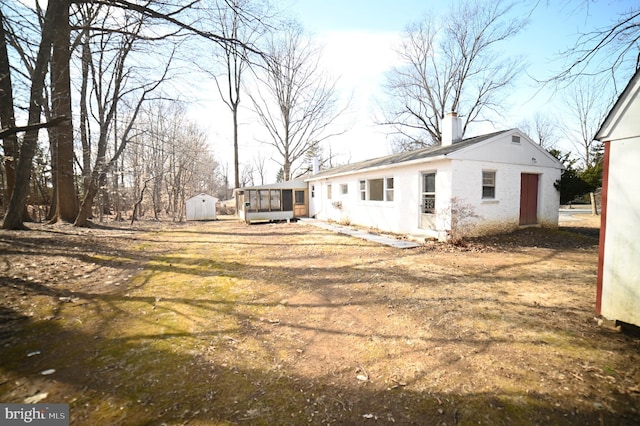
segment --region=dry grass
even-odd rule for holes
[[[299,224],[245,225],[229,218],[215,222],[184,225],[162,224],[142,229],[75,230],[69,227],[44,227],[32,232],[0,233],[4,261],[0,393],[2,402],[23,402],[26,397],[47,393],[44,402],[69,402],[72,424],[362,424],[375,421],[385,424],[633,424],[639,423],[639,339],[597,325],[593,314],[597,252],[594,239],[565,230],[537,230],[471,242],[472,252],[438,247],[401,251]],[[45,377],[38,373],[51,367],[57,372]],[[593,228],[586,219],[578,228]]]

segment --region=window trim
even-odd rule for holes
[[[496,200],[496,170],[482,170],[482,179],[481,181],[482,185],[482,189],[481,196],[482,200]],[[490,183],[485,183],[485,174],[490,175],[492,182]],[[485,196],[485,189],[490,189],[488,188],[492,189],[492,196]]]
[[[437,171],[431,171],[427,172],[421,172],[421,204],[420,206],[421,214],[435,215],[436,211],[435,210],[436,199],[437,189],[436,185]],[[434,186],[433,191],[426,191],[425,184],[425,178],[429,175],[434,175]],[[433,200],[433,207],[427,211],[425,204],[426,196],[432,196]]]
[[[395,198],[395,181],[393,176],[389,176],[384,178],[384,201],[389,202],[393,202]],[[389,182],[391,182],[391,186],[389,188]]]
[[[382,203],[393,202],[395,198],[395,176],[384,176],[382,177],[378,177],[367,179],[362,179],[358,180],[359,192],[359,200],[361,201],[377,203]],[[371,183],[376,181],[376,185],[381,184],[380,193],[381,199],[372,199]],[[377,194],[380,191],[376,191]]]

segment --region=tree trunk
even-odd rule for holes
[[[75,184],[74,171],[73,127],[71,119],[72,113],[70,79],[70,53],[69,49],[70,41],[69,10],[70,0],[56,0],[56,6],[60,9],[56,15],[56,20],[54,24],[56,29],[53,41],[51,64],[52,116],[57,118],[62,116],[70,118],[52,129],[57,156],[57,179],[55,183],[57,190],[57,209],[54,218],[72,223],[78,214],[78,202]],[[54,2],[50,2],[50,8]]]
[[[234,148],[234,166],[235,176],[234,187],[235,189],[240,188],[239,165],[239,159],[238,136],[238,115],[237,106],[232,110],[233,116],[233,126]]]
[[[91,216],[91,212],[93,205],[93,201],[99,190],[99,184],[100,172],[94,171],[86,183],[85,193],[73,226],[82,227],[87,226],[88,220]]]
[[[594,192],[590,192],[590,199],[591,203],[592,215],[598,215],[598,208]]]
[[[16,168],[16,179],[14,189],[3,224],[3,229],[25,229],[22,216],[29,190],[29,184],[33,159],[37,146],[39,129],[33,129],[26,132],[20,148],[18,162]],[[30,100],[29,104],[28,125],[39,124],[42,108],[44,82],[51,53],[51,47],[55,26],[55,13],[59,11],[58,0],[50,0],[44,17],[42,35],[35,66],[31,79]]]
[[[0,127],[5,128],[15,127],[15,121],[13,95],[9,60],[4,29],[2,22],[4,18],[0,9]],[[4,166],[6,178],[5,197],[5,203],[11,199],[12,194],[15,183],[15,157],[18,150],[18,146],[17,135],[14,133],[3,137],[4,161]]]

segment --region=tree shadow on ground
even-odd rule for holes
[[[603,404],[595,404],[590,410],[558,408],[557,399],[545,394],[511,392],[507,390],[466,393],[444,392],[436,388],[415,390],[400,381],[389,387],[376,382],[376,377],[360,382],[354,376],[350,385],[331,376],[304,377],[284,367],[273,369],[252,367],[214,362],[203,352],[181,352],[180,348],[158,344],[158,339],[166,340],[167,336],[150,336],[131,340],[112,339],[99,334],[89,335],[61,327],[54,321],[27,324],[9,349],[6,345],[0,350],[4,371],[15,378],[37,376],[41,370],[53,368],[56,372],[40,381],[43,391],[53,387],[60,392],[49,402],[70,403],[71,424],[172,424],[179,423],[202,424],[222,423],[269,424],[364,424],[370,421],[386,424],[579,424],[584,425],[617,424],[636,424],[640,417],[632,405],[624,405],[625,399],[619,400],[620,405],[607,409]],[[1,396],[4,402],[22,402],[25,396],[19,387],[5,381]],[[215,350],[232,352],[238,350],[231,341],[226,347],[221,346]],[[42,351],[36,356],[26,356],[34,348]],[[226,330],[213,331],[221,337]],[[627,404],[636,403],[635,399],[628,399]]]

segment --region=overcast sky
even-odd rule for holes
[[[445,1],[393,0],[273,0],[283,9],[302,24],[324,47],[323,63],[330,73],[340,78],[340,89],[343,99],[351,98],[350,109],[337,125],[349,129],[345,134],[330,140],[332,151],[339,154],[338,161],[358,161],[390,153],[390,140],[385,135],[385,129],[375,125],[374,118],[384,97],[382,88],[385,74],[395,63],[394,47],[406,26],[428,14],[440,15],[451,2]],[[513,53],[525,55],[529,74],[541,79],[548,77],[562,65],[557,59],[560,52],[573,45],[580,34],[601,27],[611,25],[621,12],[636,4],[636,0],[601,0],[589,6],[589,10],[579,7],[581,1],[542,0],[532,11],[531,2],[525,2],[517,8],[519,16],[529,16],[529,24],[504,48]],[[496,129],[490,125],[474,128],[474,134],[515,127],[538,110],[557,114],[563,109],[561,96],[551,97],[549,90],[541,90],[528,75],[521,75],[514,90],[505,97],[507,109],[495,124]],[[250,161],[249,157],[259,150],[268,153],[267,148],[254,142],[260,138],[260,130],[253,124],[246,124],[241,129],[241,162]],[[232,164],[230,130],[212,124],[211,132],[215,153],[221,160]]]

